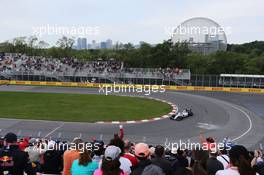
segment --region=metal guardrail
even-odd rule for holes
[[[38,75],[29,73],[0,73],[0,80],[9,80],[32,81],[65,82],[76,82],[99,83],[115,83],[134,84],[157,85],[166,85],[189,86],[195,86],[218,87],[227,87],[250,88],[264,88],[264,78],[241,78],[237,79],[225,77],[224,78],[219,75],[188,75],[181,76],[183,75],[177,75],[177,78],[168,76],[169,77],[160,76],[156,76],[152,74],[139,74],[141,73],[136,74],[116,73],[89,73],[86,75],[78,75],[72,76],[60,74],[47,74],[43,73]]]

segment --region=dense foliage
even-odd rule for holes
[[[56,47],[48,47],[48,44],[44,41],[38,41],[38,39],[34,37],[25,38],[24,36],[13,40],[13,42],[0,43],[0,52],[19,53],[25,53],[29,55],[41,56],[57,58],[68,57],[75,57],[79,59],[95,60],[99,58],[105,60],[113,58],[124,62],[126,67],[154,67],[158,68],[175,67],[191,69],[191,72],[195,74],[209,74],[232,73],[257,74],[264,74],[264,41],[256,41],[239,45],[228,45],[228,50],[225,52],[218,52],[208,55],[204,55],[197,53],[191,52],[188,48],[186,44],[174,44],[169,40],[163,42],[163,43],[153,46],[147,43],[141,43],[140,48],[134,48],[132,44],[128,43],[121,46],[116,46],[112,49],[91,50],[78,50],[72,49],[74,42],[74,40],[70,38],[64,37],[58,40]]]

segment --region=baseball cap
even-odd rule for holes
[[[105,151],[105,154],[104,155],[106,160],[110,160],[108,161],[114,160],[118,158],[121,152],[121,149],[119,147],[113,146],[108,146]]]
[[[139,143],[135,145],[135,155],[138,157],[145,157],[149,156],[150,152],[149,147],[147,144],[143,143]]]
[[[7,133],[4,138],[4,140],[8,143],[12,143],[17,142],[17,138],[16,134],[12,133]]]

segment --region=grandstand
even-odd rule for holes
[[[81,82],[102,83],[113,83],[140,84],[155,84],[159,85],[163,84],[172,85],[185,85],[190,79],[191,74],[189,69],[169,68],[164,69],[160,68],[128,68],[124,67],[124,63],[117,61],[113,58],[108,61],[102,61],[100,58],[96,61],[87,61],[70,58],[63,58],[59,59],[53,58],[35,57],[31,57],[24,55],[11,53],[7,53],[0,61],[0,79],[12,79],[16,80],[39,81]]]

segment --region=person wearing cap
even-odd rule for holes
[[[123,171],[129,174],[131,173],[131,170],[132,164],[130,160],[128,158],[124,157],[124,153],[125,145],[124,141],[117,135],[116,134],[112,140],[111,138],[109,145],[115,146],[120,148],[121,151],[119,160],[121,164],[120,167]]]
[[[216,175],[256,175],[256,173],[252,167],[251,168],[250,159],[249,153],[245,147],[240,145],[234,145],[229,152],[230,163],[230,167],[224,170],[220,170],[216,172]]]
[[[132,175],[165,175],[165,174],[162,169],[158,166],[152,163],[150,159],[150,152],[149,147],[147,144],[143,143],[139,143],[135,145],[135,155],[139,161],[135,168],[133,170],[131,174]]]
[[[97,169],[94,173],[94,175],[128,175],[128,173],[124,172],[120,167],[121,164],[119,160],[121,152],[121,149],[118,147],[111,145],[113,146],[108,146],[105,151],[104,156],[102,160],[102,163],[99,169]]]
[[[20,150],[17,141],[17,136],[13,133],[9,133],[5,135],[4,140],[4,149],[3,147],[0,151],[0,175],[5,174],[20,175],[24,175],[24,173],[27,173],[27,175],[33,175],[33,172],[31,164],[29,160],[28,155],[26,152]]]

